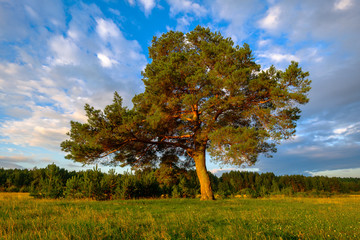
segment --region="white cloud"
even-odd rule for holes
[[[192,18],[187,16],[182,16],[184,17],[177,18],[177,24],[176,29],[177,31],[181,31],[186,32],[187,30],[187,28],[190,24],[193,19]]]
[[[340,129],[335,129],[334,132],[336,134],[341,134],[347,131],[347,128],[338,128]]]
[[[283,35],[289,41],[296,43],[303,41],[323,41],[334,42],[337,44],[347,43],[350,48],[354,48],[357,42],[358,36],[357,37],[358,22],[360,22],[359,5],[353,4],[353,1],[343,0],[334,2],[326,0],[322,0],[314,1],[310,0],[296,1],[291,1],[281,0],[276,2],[276,5],[271,5],[266,13],[265,17],[256,22],[267,31],[264,33],[279,36]],[[342,10],[347,10],[345,14],[338,14]]]
[[[67,34],[69,37],[70,38],[74,41],[75,41],[75,42],[80,40],[81,36],[80,32],[76,30],[72,29],[69,29],[67,33]]]
[[[14,168],[22,169],[23,167],[19,164],[33,162],[35,161],[30,157],[25,156],[21,155],[17,155],[15,156],[0,156],[0,167],[5,168],[13,169]]]
[[[263,47],[267,46],[271,44],[271,40],[267,39],[262,39],[258,41],[258,45],[260,48]]]
[[[314,171],[305,171],[312,176],[319,176],[338,177],[347,177],[360,178],[360,168],[352,168],[348,169],[340,169],[332,170]]]
[[[110,38],[118,38],[120,35],[120,31],[113,21],[109,20],[105,20],[101,18],[97,18],[99,19],[96,19],[97,24],[96,29],[97,32],[102,39],[106,41],[107,40]]]
[[[79,50],[77,46],[72,40],[68,38],[64,38],[63,36],[57,36],[53,38],[52,38],[49,43],[51,49],[54,53],[54,59],[50,59],[51,62],[56,65],[67,65],[71,64],[75,65],[79,64]]]
[[[109,57],[104,54],[100,53],[98,53],[97,56],[100,61],[101,65],[102,66],[106,68],[111,68],[115,63],[116,65],[117,61],[109,58]]]
[[[143,6],[146,14],[149,14],[156,5],[155,0],[139,0],[141,5]]]
[[[322,143],[329,146],[336,146],[334,145],[341,146],[355,146],[360,144],[360,142],[356,140],[358,135],[360,134],[360,123],[358,122],[356,123],[348,124],[348,126],[337,128],[331,131],[327,131],[319,132],[319,135],[315,135],[314,137],[314,141]]]
[[[279,69],[283,70],[288,67],[291,61],[295,61],[300,63],[300,66],[303,66],[305,63],[313,65],[318,64],[323,62],[324,57],[320,55],[322,53],[318,49],[313,47],[307,48],[302,48],[298,50],[293,49],[289,47],[278,45],[274,43],[269,40],[262,40],[258,42],[258,49],[254,52],[258,63],[262,66],[263,69],[267,69],[269,66],[274,65]],[[308,70],[307,66],[304,70]]]
[[[266,17],[265,17],[259,21],[260,27],[267,29],[275,29],[278,27],[280,19],[281,10],[280,6],[272,6],[267,12],[267,13]]]
[[[4,142],[9,142],[16,145],[25,146],[35,146],[53,150],[59,150],[60,141],[64,140],[66,132],[68,132],[69,119],[79,120],[79,113],[65,114],[58,112],[53,107],[32,106],[32,114],[30,117],[17,121],[12,120],[4,121],[0,126],[2,136],[7,138],[2,140]]]
[[[275,62],[275,63],[284,62],[284,61],[288,62],[295,61],[299,61],[300,59],[296,56],[292,54],[287,54],[277,53],[267,52],[269,53],[259,54],[258,56],[263,58],[267,58]]]
[[[203,6],[198,3],[188,0],[167,0],[168,3],[170,7],[170,16],[172,17],[176,17],[177,24],[175,28],[178,31],[187,32],[190,25],[194,20],[205,16],[208,14],[208,10]],[[168,30],[171,29],[169,26],[165,26]]]
[[[133,6],[135,5],[135,0],[127,0],[128,3]]]
[[[167,0],[170,6],[170,14],[174,16],[180,13],[190,13],[195,15],[199,17],[204,16],[207,14],[207,11],[205,7],[200,5],[200,4],[193,2],[189,0]]]
[[[147,16],[149,15],[154,7],[156,7],[156,0],[127,0],[127,1],[131,6],[135,6],[136,4],[140,5],[140,6],[142,10],[145,14]]]
[[[125,38],[119,28],[110,20],[106,20],[99,18],[96,21],[97,25],[96,27],[96,31],[102,41],[98,43],[101,51],[97,52],[96,55],[102,67],[107,68],[114,67],[116,64],[118,68],[122,68],[123,73],[124,72],[128,71],[127,67],[138,67],[139,73],[142,69],[143,65],[145,65],[145,59],[144,55],[140,53],[141,48],[137,41],[130,41]],[[98,51],[94,49],[93,51]]]
[[[45,34],[44,27],[51,29],[57,28],[58,30],[62,30],[65,25],[65,16],[61,0],[46,1],[32,0],[34,1],[19,0],[17,1],[0,1],[0,41],[4,40],[7,42],[20,40],[31,36],[31,32],[35,30]],[[38,45],[35,42],[34,45]]]
[[[337,0],[334,4],[334,10],[346,10],[350,8],[353,4],[353,1],[351,0]]]
[[[321,62],[325,59],[323,58],[325,57],[321,56],[321,53],[318,48],[311,47],[309,48],[303,48],[297,51],[296,54],[302,61],[305,61],[309,63],[314,63],[316,64]]]
[[[241,41],[244,41],[254,29],[253,22],[256,22],[257,20],[256,16],[261,12],[263,8],[263,4],[259,1],[249,0],[216,0],[210,2],[210,7],[212,16],[215,22],[220,22],[225,21],[229,23],[222,28],[223,29],[218,29],[227,37],[231,37],[234,42],[241,45]]]
[[[17,153],[16,155],[5,156],[5,155],[0,156],[0,167],[12,169],[16,168],[20,169],[24,169],[24,165],[29,166],[36,166],[53,163],[54,161],[55,160],[42,156],[41,156],[34,154],[26,155]]]
[[[0,62],[0,72],[10,75],[15,73],[17,72],[19,68],[17,64],[12,63],[2,64]]]
[[[333,130],[333,134],[334,133],[337,135],[347,136],[350,135],[360,133],[360,124],[359,122],[357,123],[348,125],[347,127],[339,128]]]

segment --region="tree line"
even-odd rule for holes
[[[168,167],[151,168],[118,174],[114,169],[105,174],[97,167],[82,172],[70,171],[50,163],[46,168],[22,169],[6,169],[0,168],[0,192],[28,192],[36,198],[64,198],[81,199],[85,198],[99,200],[146,198],[155,198],[166,197],[179,198],[183,197],[192,198],[199,196],[200,192],[200,184],[195,170],[188,170],[184,168]],[[217,196],[221,198],[231,197],[239,195],[253,198],[274,195],[293,195],[316,196],[356,192],[360,192],[360,178],[342,178],[318,176],[313,177],[298,175],[277,176],[272,173],[264,173],[232,171],[218,177],[209,172],[210,179],[212,188]]]

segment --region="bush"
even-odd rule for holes
[[[260,197],[265,197],[269,195],[269,191],[268,190],[265,186],[261,186],[258,194]]]
[[[22,192],[29,192],[30,191],[30,187],[28,186],[22,186],[19,191]]]
[[[245,188],[240,191],[241,194],[247,196],[245,197],[253,198],[257,198],[258,196],[258,194],[254,189],[250,188]]]
[[[13,185],[9,187],[5,190],[8,192],[19,192],[19,188],[15,186],[14,187]]]
[[[293,196],[294,192],[293,193],[293,188],[291,187],[287,187],[283,189],[282,188],[281,193],[284,194],[286,196]]]

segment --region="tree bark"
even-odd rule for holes
[[[209,175],[206,168],[206,162],[205,151],[206,147],[204,146],[200,146],[195,150],[193,158],[194,158],[197,175],[200,183],[201,193],[201,200],[215,200],[211,186],[210,181]]]

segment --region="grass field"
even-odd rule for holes
[[[254,199],[233,199],[202,202],[197,199],[168,199],[146,200],[108,201],[103,202],[76,200],[36,200],[23,193],[0,193],[0,239],[360,239],[360,197],[356,196],[325,198],[276,198]]]

